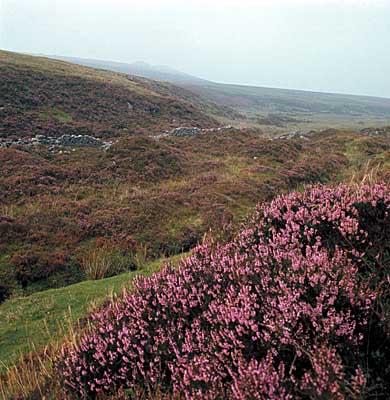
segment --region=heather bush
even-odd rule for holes
[[[344,185],[334,188],[319,186],[277,198],[269,204],[259,206],[256,213],[232,242],[218,246],[206,244],[200,247],[176,270],[168,266],[159,274],[138,280],[133,291],[126,293],[120,301],[112,302],[92,317],[94,327],[75,347],[64,347],[59,365],[68,392],[85,399],[129,388],[134,398],[145,392],[151,395],[156,391],[188,399],[333,399],[388,398],[390,391],[390,298],[389,294],[390,228],[389,220],[390,188],[384,185],[364,186],[353,189]]]
[[[136,136],[126,138],[119,141],[108,150],[107,155],[114,163],[111,167],[112,174],[116,177],[125,177],[129,180],[154,182],[181,174],[183,170],[186,159],[186,154],[179,150],[165,144],[159,142],[147,136]]]
[[[10,294],[11,290],[11,288],[9,286],[2,283],[0,285],[0,304],[8,298]]]
[[[50,278],[59,273],[63,273],[66,268],[68,257],[63,251],[45,252],[44,249],[35,247],[28,249],[15,252],[10,262],[14,269],[13,272],[15,278],[24,290],[30,285],[39,282],[45,282]]]

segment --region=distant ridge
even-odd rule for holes
[[[328,128],[329,126],[341,128],[361,129],[373,126],[390,126],[390,99],[370,96],[333,93],[233,84],[219,83],[199,78],[167,66],[151,65],[142,61],[138,61],[130,64],[119,62],[60,56],[45,56],[50,58],[90,67],[123,73],[157,81],[160,90],[165,86],[165,94],[169,93],[175,96],[183,97],[188,101],[215,115],[226,117],[231,121],[223,120],[226,124],[241,122],[246,126],[254,126],[269,130],[307,130]]]
[[[82,58],[40,54],[38,55],[69,62],[89,67],[111,70],[112,71],[138,76],[150,79],[175,83],[207,84],[210,81],[208,81],[180,71],[165,65],[152,65],[142,61],[138,61],[133,63],[127,63],[112,61]]]

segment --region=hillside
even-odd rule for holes
[[[79,58],[54,57],[82,65],[122,72],[132,75],[136,75],[161,81],[168,81],[196,95],[203,100],[231,110],[229,115],[224,116],[234,120],[236,124],[255,126],[275,132],[280,132],[286,129],[295,130],[302,130],[321,129],[330,127],[361,129],[371,126],[389,125],[390,121],[390,99],[362,96],[304,91],[217,83],[198,78],[181,72],[143,63],[126,64],[99,60],[91,60]]]
[[[380,167],[379,175],[388,179],[390,162],[390,138],[363,135],[351,132],[327,131],[309,138],[295,138],[269,141],[256,131],[234,131],[223,133],[217,131],[188,137],[167,136],[158,140],[145,136],[134,136],[121,139],[107,150],[91,147],[67,147],[53,151],[47,146],[16,146],[0,149],[0,250],[1,297],[5,298],[11,294],[29,294],[36,291],[71,284],[87,278],[86,266],[97,248],[103,247],[113,258],[122,260],[119,267],[107,274],[114,274],[130,268],[137,268],[137,258],[140,254],[150,258],[176,254],[191,249],[209,232],[222,237],[227,226],[238,224],[259,200],[266,200],[281,192],[307,183],[337,181],[364,174],[367,163],[370,168]]]
[[[368,130],[363,134],[331,130],[313,135],[270,141],[265,138],[263,132],[255,129],[194,131],[187,137],[160,135],[163,130],[183,123],[192,126],[218,126],[214,119],[191,104],[193,97],[183,90],[164,82],[151,81],[47,59],[1,52],[3,102],[2,136],[20,138],[42,134],[39,140],[8,142],[6,147],[0,148],[0,249],[0,301],[15,293],[26,294],[45,289],[67,285],[86,279],[86,259],[93,257],[95,249],[102,245],[116,260],[121,260],[119,268],[106,273],[112,275],[137,266],[136,259],[140,253],[149,258],[172,255],[192,249],[209,230],[220,236],[229,224],[237,225],[258,200],[266,200],[279,193],[306,183],[340,180],[362,173],[361,169],[367,161],[373,166],[382,165],[381,175],[386,178],[389,155],[390,138],[383,131]],[[75,143],[70,135],[64,145],[64,133],[85,133],[93,135],[85,144]],[[100,137],[111,142],[104,148],[91,139]],[[53,145],[48,136],[61,137],[62,142]],[[151,112],[146,106],[159,107],[159,112]],[[128,104],[130,99],[134,108],[130,110]]]
[[[342,182],[381,181],[390,182],[390,130],[375,124],[364,130],[329,129],[306,133],[289,133],[288,128],[280,128],[283,134],[272,138],[272,126],[262,131],[254,122],[251,128],[221,127],[222,122],[234,120],[239,124],[251,125],[250,103],[242,107],[235,99],[222,101],[169,83],[74,65],[67,62],[0,52],[1,88],[0,189],[0,316],[5,322],[0,329],[0,358],[3,362],[0,375],[0,395],[12,392],[11,398],[62,398],[61,379],[52,371],[67,329],[73,342],[90,324],[89,311],[107,303],[110,290],[118,295],[138,275],[147,275],[160,269],[164,261],[177,262],[183,252],[190,252],[202,243],[212,252],[220,246],[232,246],[243,226],[248,226],[248,217],[256,207],[292,190],[301,192],[307,184],[335,184]],[[72,363],[68,363],[67,373],[73,380]],[[67,328],[59,320],[65,316],[69,319]],[[208,272],[208,262],[196,264]],[[306,359],[302,359],[303,371],[308,371]],[[221,259],[226,260],[229,253],[221,253]],[[237,89],[237,96],[246,96]],[[346,339],[345,346],[354,345]],[[183,125],[188,129],[174,130]],[[168,385],[173,386],[168,375]]]
[[[303,129],[319,129],[329,126],[335,127],[361,129],[370,125],[388,125],[390,120],[390,99],[362,96],[281,89],[236,85],[219,84],[210,82],[202,84],[186,83],[182,86],[222,106],[231,107],[238,112],[245,114],[249,122],[256,124],[262,127],[274,128]]]
[[[140,258],[154,259],[190,250],[207,234],[223,237],[228,226],[237,226],[258,201],[267,200],[280,193],[307,183],[339,181],[363,174],[366,163],[373,168],[380,166],[380,177],[388,178],[390,139],[384,130],[369,129],[363,132],[329,130],[311,135],[292,135],[271,141],[258,129],[189,130],[191,136],[161,135],[162,131],[183,123],[192,126],[219,126],[209,114],[190,104],[194,97],[167,83],[146,80],[47,59],[1,52],[3,102],[1,131],[3,136],[16,138],[0,148],[0,302],[14,294],[28,294],[45,289],[65,286],[87,279],[91,274],[87,269],[96,257],[111,265],[96,249],[103,247],[116,265],[105,272],[106,276],[137,268]],[[153,113],[141,105],[158,105],[160,112]],[[64,133],[89,133],[94,136],[79,136],[75,144],[73,136]],[[99,137],[110,142],[93,142]],[[131,99],[134,108],[130,110],[127,102]],[[30,141],[17,139],[33,136]],[[62,142],[53,142],[58,135]]]
[[[157,133],[182,125],[205,127],[218,125],[215,120],[187,100],[174,95],[172,91],[168,92],[164,87],[159,88],[158,84],[116,73],[83,67],[61,61],[0,51],[0,71],[1,75],[0,90],[2,94],[0,112],[1,124],[0,137],[16,137],[40,134],[54,136],[61,134],[80,134],[103,138],[114,138],[124,133],[133,134],[144,132]]]

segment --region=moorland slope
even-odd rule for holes
[[[309,91],[272,88],[246,85],[223,84],[206,80],[161,66],[153,66],[143,63],[126,64],[100,60],[91,60],[79,58],[58,57],[62,59],[78,64],[140,76],[161,81],[169,81],[175,85],[175,91],[179,87],[185,89],[194,96],[204,102],[210,102],[223,109],[229,109],[230,113],[224,118],[234,118],[235,124],[240,123],[246,126],[257,126],[271,132],[276,133],[284,129],[297,130],[323,129],[330,126],[339,128],[362,129],[372,125],[388,125],[390,121],[390,99],[376,97]]]
[[[1,76],[0,89],[2,95],[0,109],[1,126],[0,137],[16,136],[16,137],[40,134],[55,136],[65,134],[86,134],[105,138],[116,137],[125,131],[129,134],[135,134],[147,131],[158,132],[182,125],[205,127],[216,126],[215,120],[188,101],[175,95],[156,83],[152,84],[146,80],[117,73],[87,68],[66,62],[40,57],[35,57],[8,52],[0,51],[0,72]]]
[[[92,301],[100,304],[107,300],[107,287],[118,292],[126,280],[149,271],[144,265],[161,266],[150,261],[190,251],[199,243],[230,243],[240,224],[259,202],[263,203],[291,190],[302,191],[304,184],[350,182],[376,178],[388,182],[390,175],[390,129],[340,130],[330,129],[304,134],[285,134],[271,140],[267,139],[268,132],[257,128],[190,130],[189,136],[178,136],[170,130],[182,126],[209,128],[220,126],[220,121],[235,117],[231,110],[173,85],[41,58],[0,52],[2,102],[1,106],[0,169],[0,312],[7,322],[0,331],[0,359],[5,360],[5,369],[18,358],[18,351],[35,348],[24,343],[28,337],[37,348],[30,359],[35,368],[22,363],[15,369],[7,370],[4,376],[12,390],[36,391],[37,379],[47,382],[53,363],[45,349],[62,340],[63,334],[56,329],[56,323],[68,306],[75,310],[73,322],[80,317],[83,325]],[[44,138],[62,136],[66,133],[110,141],[106,147],[73,143],[49,145],[44,140],[33,141],[37,134]],[[25,142],[18,142],[18,138],[33,138]]]

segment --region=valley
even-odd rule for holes
[[[247,246],[253,245],[244,233],[251,232],[255,209],[294,190],[299,197],[309,185],[329,185],[332,189],[343,182],[357,188],[363,183],[390,182],[390,100],[377,98],[225,85],[206,81],[168,71],[157,76],[149,67],[149,76],[134,76],[126,66],[103,62],[82,66],[64,61],[0,51],[0,320],[0,394],[7,398],[59,398],[62,389],[53,360],[59,357],[62,344],[76,341],[90,327],[91,313],[98,312],[112,300],[122,299],[124,288],[133,288],[133,280],[140,276],[153,276],[168,262],[175,268],[204,268],[202,257],[207,260],[218,250],[215,263],[230,258],[229,248],[237,251],[237,237]],[[72,363],[63,368],[73,380]],[[138,64],[138,74],[145,75],[145,66]],[[173,279],[168,272],[163,272],[160,279]],[[330,240],[325,228],[318,233]],[[214,279],[214,272],[205,267],[205,271]],[[91,64],[78,58],[71,62]],[[206,245],[205,255],[198,248]]]
[[[239,126],[255,126],[261,128],[269,134],[282,133],[286,130],[308,130],[315,129],[320,130],[330,127],[342,129],[350,129],[359,130],[373,126],[384,126],[389,124],[390,112],[390,100],[383,98],[332,93],[325,93],[249,86],[217,83],[203,79],[163,66],[155,66],[144,63],[136,63],[130,64],[70,57],[51,57],[81,65],[134,75],[149,79],[157,80],[162,84],[169,82],[174,85],[177,92],[179,87],[191,93],[192,101],[199,100],[217,105],[220,109],[216,116],[219,120]],[[226,111],[221,113],[221,109]]]

